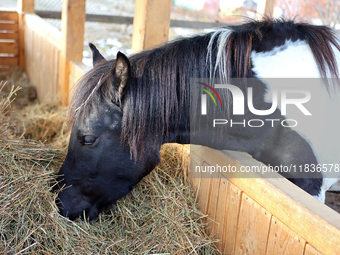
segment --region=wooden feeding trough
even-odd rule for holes
[[[340,254],[340,215],[315,199],[288,181],[278,175],[274,178],[263,178],[259,174],[249,173],[241,178],[235,175],[222,173],[216,173],[210,178],[203,176],[191,179],[191,183],[196,193],[201,210],[208,215],[210,219],[207,223],[207,232],[221,240],[216,244],[223,254],[336,254]],[[37,88],[38,98],[52,100],[59,96],[63,104],[67,104],[70,97],[69,92],[78,78],[86,72],[86,68],[81,64],[85,16],[85,0],[64,0],[62,18],[62,33],[45,22],[34,13],[33,0],[28,1],[20,0],[18,12],[0,11],[0,69],[7,69],[14,65],[19,65],[25,69],[32,82]],[[169,26],[170,8],[170,0],[162,1],[136,0],[133,46],[135,51],[152,47],[152,43],[161,43],[167,40]],[[189,170],[194,171],[196,166],[223,165],[231,165],[235,166],[260,164],[246,154],[227,151],[218,151],[201,146],[197,146],[191,150],[191,166],[189,158],[189,146],[174,145],[180,150]],[[165,33],[154,33],[152,28],[153,24],[157,24],[157,30]]]
[[[195,178],[191,178],[191,184],[195,191],[201,211],[210,216],[207,225],[207,232],[220,240],[217,245],[222,254],[294,254],[339,254],[340,248],[340,215],[305,192],[278,174],[272,175],[268,178],[264,175],[253,173],[246,173],[240,176],[234,173],[222,173],[195,174]],[[238,170],[242,166],[259,166],[261,163],[253,159],[248,154],[231,151],[219,151],[201,146],[192,146],[190,151],[189,146],[176,145],[181,152],[188,168],[189,174],[194,173],[197,166],[235,166]]]

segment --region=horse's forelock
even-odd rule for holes
[[[85,115],[89,108],[95,108],[100,107],[100,100],[98,100],[100,96],[99,88],[109,80],[111,67],[112,67],[113,61],[109,61],[100,63],[93,68],[82,77],[77,83],[74,89],[74,93],[70,104],[68,116],[68,124],[71,128],[73,126],[79,117]]]

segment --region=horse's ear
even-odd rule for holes
[[[129,59],[122,53],[118,51],[117,56],[112,68],[112,72],[115,83],[117,87],[118,95],[119,99],[123,95],[126,90],[128,86],[128,84],[131,74],[131,68]]]
[[[89,42],[89,46],[92,52],[92,54],[93,66],[94,66],[98,63],[105,59],[100,53],[94,44],[90,43]]]

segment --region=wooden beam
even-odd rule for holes
[[[147,49],[150,49],[156,46],[167,42],[168,38],[170,23],[171,0],[136,0],[135,3],[134,21],[133,26],[132,49],[135,53],[136,52]]]
[[[264,15],[269,17],[273,17],[274,13],[274,8],[275,0],[266,0],[265,8],[264,11]]]
[[[17,8],[19,24],[19,67],[23,69],[25,69],[25,51],[24,47],[25,43],[24,36],[24,25],[25,27],[24,19],[25,13],[34,13],[34,0],[18,0],[17,3]]]
[[[170,27],[179,27],[197,29],[201,29],[227,26],[232,24],[228,23],[210,22],[193,21],[181,20],[174,20],[170,19]],[[107,23],[122,24],[132,25],[134,18],[129,16],[106,15],[90,14],[86,14],[86,21],[97,22]],[[42,18],[57,19],[61,19],[61,12],[55,11],[44,11],[36,10],[35,13]]]
[[[0,57],[0,65],[6,65],[13,66],[18,65],[18,58],[16,57]]]
[[[14,22],[18,23],[18,16],[17,12],[11,11],[0,11],[0,20],[3,21],[7,21]]]
[[[68,105],[68,99],[70,87],[69,86],[69,81],[70,61],[82,61],[83,44],[84,38],[85,14],[85,0],[63,0],[62,17],[62,37],[61,44],[60,65],[59,86],[62,103],[64,105]]]
[[[0,23],[0,30],[6,31],[17,32],[19,30],[18,25],[18,23]]]
[[[19,38],[19,33],[17,32],[9,33],[11,32],[1,33],[0,31],[0,40],[17,40],[18,42]]]
[[[18,47],[18,43],[16,42],[9,42],[5,41],[7,42],[0,42],[0,53],[7,54],[12,54],[16,56],[17,56],[19,51]]]

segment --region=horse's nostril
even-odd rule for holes
[[[61,215],[73,221],[80,217],[84,220],[91,220],[97,217],[99,213],[95,206],[93,206],[89,203],[84,200],[78,201],[76,202],[78,203],[72,203],[74,202],[70,201],[63,196],[66,195],[61,193],[56,197],[55,202],[59,210],[60,215]],[[62,198],[59,196],[62,195]]]
[[[87,217],[86,218],[90,221],[97,218],[99,214],[99,210],[100,211],[96,205],[95,205],[91,207],[86,214]]]

